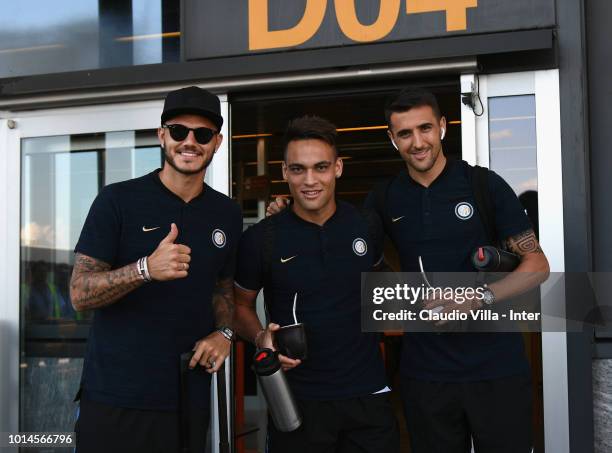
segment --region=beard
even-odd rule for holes
[[[193,169],[188,169],[180,168],[176,163],[174,158],[167,150],[165,146],[163,150],[164,152],[164,158],[167,163],[174,169],[179,173],[186,175],[192,175],[197,174],[207,169],[211,162],[214,155],[213,152],[210,157],[206,160],[203,163],[199,168]]]
[[[430,171],[435,165],[439,158],[441,153],[440,154],[441,149],[437,149],[432,147],[430,153],[431,157],[429,161],[423,162],[419,162],[415,160],[411,162],[406,161],[410,168],[417,172],[421,173],[425,173]]]

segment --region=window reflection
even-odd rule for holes
[[[77,2],[66,0],[58,0],[51,3],[44,0],[28,0],[18,2],[3,2],[0,17],[0,77],[9,77],[26,74],[37,74],[47,72],[54,72],[45,69],[66,67],[75,70],[96,67],[98,63],[98,54],[91,51],[99,47],[97,27],[98,0],[81,0]]]
[[[70,319],[82,319],[81,314],[74,311],[71,304],[68,290],[71,271],[71,266],[65,263],[55,265],[46,261],[39,260],[29,263],[24,268],[24,279],[21,285],[21,298],[25,305],[26,319],[31,321]]]
[[[133,0],[129,2],[110,0],[58,0],[51,2],[44,0],[24,0],[17,2],[3,2],[0,17],[0,78],[50,73],[180,61],[180,43],[179,2],[160,0]]]
[[[136,132],[132,131],[25,139],[22,144],[23,152],[21,246],[21,301],[26,322],[27,332],[32,332],[31,327],[41,323],[63,323],[90,319],[91,313],[76,313],[72,308],[69,297],[69,282],[74,261],[73,250],[90,207],[95,197],[104,185],[140,176],[160,167],[162,158],[155,130]]]
[[[132,20],[133,36],[140,38],[133,41],[133,65],[146,64],[162,61],[162,39],[154,38],[155,35],[160,36],[162,32],[162,4],[158,1],[156,2],[148,0],[132,0],[132,10],[133,8]]]
[[[27,391],[20,394],[22,413],[20,430],[27,432],[70,432],[74,431],[75,413],[75,406],[73,402],[75,391],[79,386],[83,359],[71,357],[59,357],[31,356],[24,360],[21,365],[22,382]],[[66,448],[56,448],[48,447],[43,450],[22,450],[26,451],[44,451],[44,453],[67,452]]]
[[[536,124],[535,95],[521,95],[489,98],[489,113],[490,167],[506,180],[518,196],[533,224],[535,230],[538,234],[537,167],[537,147]]]

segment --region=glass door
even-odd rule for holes
[[[564,257],[559,94],[558,70],[548,70],[492,75],[462,75],[462,91],[464,96],[472,87],[474,110],[466,105],[462,105],[462,124],[463,158],[472,164],[489,167],[505,179],[518,196],[531,220],[542,247],[548,258],[552,272],[562,272],[564,268]],[[526,335],[526,349],[532,365],[534,385],[534,428],[536,451],[557,452],[569,452],[566,337],[564,332],[545,332]],[[542,304],[548,303],[543,295]]]
[[[78,388],[92,312],[75,313],[70,303],[68,286],[74,261],[73,251],[88,211],[95,197],[105,185],[141,176],[161,166],[163,155],[156,135],[163,101],[140,103],[89,107],[38,112],[3,121],[0,125],[7,152],[2,157],[9,178],[0,188],[1,205],[5,212],[6,250],[0,269],[6,281],[7,297],[0,301],[0,323],[2,339],[0,351],[4,379],[0,379],[0,431],[40,432],[45,431],[73,431],[76,409],[73,399]],[[228,194],[228,176],[227,143],[223,143],[207,172],[206,182],[218,190]],[[210,445],[218,445],[218,420],[212,416]],[[227,382],[231,382],[230,360],[227,361]],[[227,102],[222,98],[223,113],[227,119]]]

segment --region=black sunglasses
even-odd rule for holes
[[[213,137],[217,132],[211,129],[206,127],[192,128],[187,127],[181,124],[165,124],[161,127],[168,129],[169,133],[173,140],[180,142],[186,139],[190,131],[194,131],[194,136],[197,142],[203,145],[209,143]]]

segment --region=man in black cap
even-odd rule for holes
[[[178,452],[182,444],[179,434],[180,354],[191,350],[195,351],[187,377],[189,404],[180,411],[200,415],[198,426],[189,429],[192,451],[204,451],[209,410],[210,378],[229,354],[232,338],[234,252],[242,229],[241,212],[236,204],[204,183],[206,169],[222,142],[220,104],[216,96],[196,86],[170,92],[166,99],[158,133],[165,160],[163,168],[139,178],[106,186],[95,199],[75,248],[76,258],[70,287],[72,304],[77,311],[95,309],[83,370],[80,393],[80,413],[75,427],[78,452]]]

